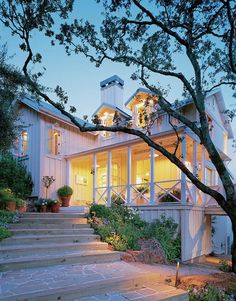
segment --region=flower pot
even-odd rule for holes
[[[27,212],[26,211],[26,206],[22,206],[16,209],[21,213]]]
[[[47,207],[48,206],[44,205],[40,207],[40,212],[45,213],[47,212]]]
[[[14,201],[8,201],[6,204],[6,209],[11,212],[14,212],[16,209],[16,202]]]
[[[62,203],[62,207],[68,207],[70,204],[69,205],[71,196],[66,196],[64,197],[60,197],[60,199]]]
[[[58,213],[60,209],[60,203],[55,203],[57,204],[52,204],[51,208],[51,212],[54,213]]]

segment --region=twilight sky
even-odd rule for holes
[[[124,91],[124,100],[127,100],[134,92],[140,86],[138,82],[130,80],[130,77],[134,70],[117,63],[105,62],[101,67],[97,68],[82,55],[75,55],[67,56],[63,48],[59,46],[50,46],[50,40],[46,38],[36,31],[32,38],[33,51],[41,53],[43,58],[42,66],[47,69],[43,78],[42,83],[49,87],[54,88],[58,84],[63,87],[69,96],[69,104],[74,105],[77,109],[76,116],[81,117],[84,115],[91,115],[96,109],[100,103],[100,89],[99,82],[115,74],[122,78],[125,82]],[[19,38],[11,36],[10,32],[1,25],[0,30],[1,44],[7,43],[8,49],[8,54],[14,56],[8,61],[19,67],[23,65],[25,54],[20,51],[18,46],[20,43]],[[81,0],[76,2],[79,7],[71,18],[86,18],[97,24],[101,21],[101,7],[96,4],[93,0]],[[177,98],[181,99],[182,90],[177,81],[167,77],[159,80],[164,86],[171,85],[171,90],[168,95],[168,100],[172,101]],[[233,90],[224,87],[222,90],[225,101],[228,108],[233,108],[236,102],[235,98],[232,98]],[[230,168],[236,177],[236,154],[233,154],[233,160],[230,164]],[[236,135],[236,119],[232,125],[235,137]],[[180,69],[186,62],[179,62]],[[233,142],[229,142],[230,147]]]

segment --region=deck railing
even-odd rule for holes
[[[96,199],[96,203],[101,204],[108,204],[108,195],[112,196],[111,197],[111,201],[119,200],[122,201],[128,205],[146,205],[153,204],[173,203],[193,203],[193,196],[192,187],[190,183],[187,186],[187,190],[185,194],[186,195],[186,199],[181,198],[181,179],[176,180],[160,181],[154,182],[152,188],[150,182],[138,183],[127,185],[113,185],[108,188],[107,186],[103,187],[96,187],[95,190]],[[151,188],[154,192],[154,199],[151,199]],[[108,194],[109,188],[110,190]]]

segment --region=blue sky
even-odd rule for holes
[[[43,59],[43,64],[47,69],[42,81],[46,86],[54,88],[58,84],[63,87],[69,96],[69,104],[74,105],[77,109],[78,118],[84,115],[91,115],[100,104],[100,89],[99,82],[115,74],[122,78],[125,82],[124,93],[124,100],[128,99],[131,94],[140,86],[138,82],[130,80],[130,77],[134,70],[117,63],[105,62],[101,67],[97,68],[82,55],[75,55],[67,56],[63,48],[59,46],[51,47],[49,39],[45,38],[41,33],[35,32],[32,38],[32,45],[35,52],[39,51],[42,55]],[[100,15],[101,11],[101,7],[96,4],[94,0],[81,0],[76,2],[79,8],[73,16],[79,19],[83,17],[89,19],[97,24],[103,19]],[[21,68],[24,61],[25,55],[19,50],[18,46],[20,42],[16,37],[12,37],[9,31],[0,26],[1,45],[7,41],[9,55],[15,55],[10,61]],[[168,100],[171,101],[177,98],[181,99],[182,90],[178,82],[172,78],[165,78],[160,82],[164,85],[171,84],[171,90],[168,96]],[[225,101],[228,108],[232,108],[235,103],[235,98],[232,98],[233,90],[224,87],[222,90]],[[236,136],[236,121],[232,124],[235,136]],[[233,170],[236,170],[235,160],[231,164]],[[185,62],[180,62],[179,66],[185,68]]]

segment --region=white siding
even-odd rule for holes
[[[23,162],[27,166],[27,170],[30,171],[34,185],[32,193],[33,196],[37,196],[39,193],[39,178],[40,160],[40,156],[39,152],[40,148],[40,134],[39,127],[40,121],[38,113],[33,110],[29,108],[20,107],[19,114],[20,118],[19,122],[23,123],[24,126],[26,126],[25,130],[27,130],[28,136],[28,151],[27,149],[28,156],[24,158]]]

